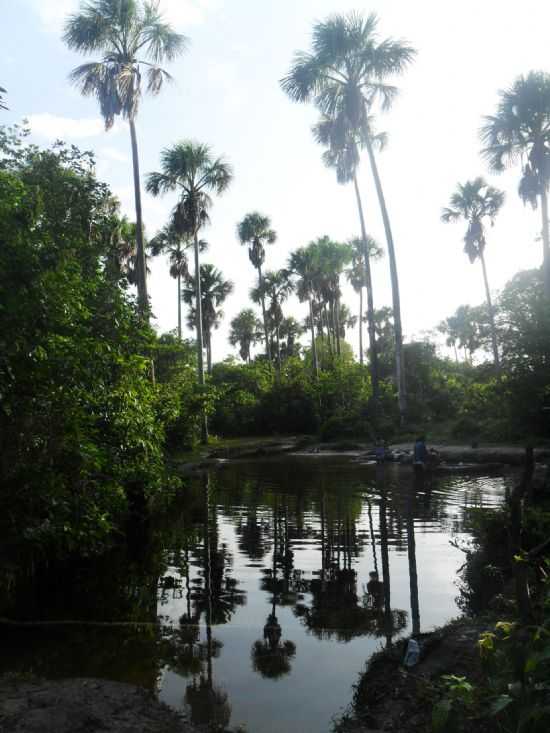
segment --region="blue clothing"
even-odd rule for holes
[[[424,442],[420,440],[415,442],[414,449],[414,463],[420,463],[425,464],[428,460],[428,451]]]

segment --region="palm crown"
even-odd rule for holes
[[[102,60],[79,65],[71,74],[71,79],[85,96],[97,96],[107,129],[112,126],[117,115],[121,115],[128,119],[133,119],[137,113],[142,89],[142,67],[146,68],[147,92],[157,94],[171,75],[159,65],[166,61],[172,61],[185,49],[187,42],[185,36],[174,31],[164,20],[158,8],[158,2],[139,2],[135,0],[95,0],[84,5],[79,12],[70,16],[65,25],[64,40],[70,49],[86,54],[102,53]]]
[[[441,217],[444,222],[455,221],[462,218],[469,224],[464,239],[465,245],[464,249],[472,263],[482,254],[486,244],[483,220],[488,218],[492,224],[504,202],[505,194],[500,190],[487,184],[481,176],[472,181],[468,181],[464,184],[459,184],[456,191],[451,197],[449,207],[444,208]]]
[[[178,233],[194,236],[209,219],[208,212],[212,203],[210,193],[221,194],[227,189],[232,179],[232,170],[230,164],[221,158],[213,158],[209,146],[189,141],[183,141],[161,151],[161,171],[150,173],[147,178],[146,189],[155,196],[172,191],[180,191],[180,199],[173,212],[173,225]]]
[[[200,268],[203,327],[205,331],[218,327],[223,314],[219,308],[233,290],[233,282],[224,280],[222,272],[211,264],[202,264]],[[196,284],[194,275],[186,274],[186,286],[182,291],[182,299],[189,305],[193,306],[196,301]],[[195,314],[191,313],[189,319],[190,329],[195,325]]]
[[[322,113],[330,117],[341,115],[351,129],[367,129],[369,112],[374,102],[380,100],[384,108],[389,108],[396,94],[396,88],[384,82],[388,77],[403,70],[414,57],[415,51],[405,43],[390,38],[380,41],[377,34],[378,18],[372,13],[365,19],[358,13],[353,12],[345,15],[334,15],[314,26],[311,53],[297,52],[290,73],[281,80],[281,86],[292,100],[300,102],[313,101]]]
[[[265,259],[265,245],[274,243],[277,238],[276,232],[271,227],[271,223],[270,218],[257,212],[252,212],[244,217],[237,227],[237,235],[241,244],[249,246],[249,258],[252,264],[256,269],[264,263]]]
[[[510,166],[520,162],[522,166],[522,176],[519,187],[520,196],[526,201],[536,207],[537,196],[547,189],[550,181],[550,74],[543,72],[531,72],[526,77],[520,76],[511,88],[502,92],[496,115],[485,117],[485,123],[480,132],[484,146],[483,153],[492,169],[499,172]]]

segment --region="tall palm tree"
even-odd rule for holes
[[[315,265],[314,256],[311,248],[302,247],[291,253],[288,264],[288,270],[298,278],[296,285],[296,291],[299,301],[303,302],[307,300],[309,308],[309,323],[311,334],[311,347],[314,375],[318,376],[318,363],[315,334],[315,324],[313,302],[314,296],[315,270]]]
[[[274,243],[277,238],[276,232],[271,227],[271,222],[269,217],[263,215],[258,212],[253,212],[246,215],[237,227],[237,235],[241,244],[248,245],[249,260],[258,273],[258,286],[262,292],[263,286],[263,280],[262,267],[265,261],[265,245]],[[267,316],[265,304],[265,296],[261,295],[261,300],[265,342],[267,360],[271,360],[271,354],[267,322]]]
[[[341,332],[339,323],[340,301],[341,294],[340,285],[340,277],[352,257],[352,250],[350,245],[333,241],[327,236],[323,236],[311,243],[316,263],[317,275],[317,285],[328,305],[329,309],[330,326],[332,331],[336,353],[339,357],[341,352],[340,336]]]
[[[167,255],[169,260],[169,273],[171,277],[177,280],[177,295],[178,301],[177,305],[178,321],[178,339],[182,341],[182,325],[181,302],[182,302],[181,287],[182,278],[189,273],[187,249],[193,245],[193,243],[189,236],[180,234],[176,229],[174,221],[170,220],[157,234],[149,243],[149,250],[152,256]],[[208,249],[208,243],[204,240],[199,240],[199,251],[202,253]]]
[[[483,178],[479,177],[472,181],[468,181],[464,184],[459,184],[455,192],[450,198],[450,206],[443,209],[442,214],[442,221],[447,222],[463,219],[468,225],[464,240],[465,244],[464,250],[472,264],[479,259],[481,263],[490,322],[493,357],[496,368],[500,369],[500,363],[494,316],[494,311],[490,291],[484,254],[486,243],[484,220],[489,219],[492,225],[504,202],[504,192],[488,185]]]
[[[251,347],[262,338],[262,325],[252,309],[242,309],[232,320],[230,324],[231,328],[229,337],[229,341],[232,346],[239,346],[239,352],[242,360],[247,363],[250,363],[251,357]]]
[[[189,245],[189,241],[176,231],[172,222],[163,227],[149,243],[151,253],[154,257],[163,254],[168,255],[170,266],[170,276],[177,280],[178,313],[178,338],[181,342],[182,336],[181,297],[181,281],[184,276],[188,274],[188,258],[185,250]]]
[[[370,276],[367,280],[365,263],[368,261],[370,271],[370,259],[380,259],[383,255],[383,251],[374,238],[366,235],[366,241],[364,237],[351,239],[348,243],[352,249],[352,258],[351,265],[346,274],[348,280],[354,289],[359,295],[359,311],[358,315],[359,333],[359,350],[360,364],[363,365],[364,361],[363,336],[363,291],[370,281]],[[374,308],[371,296],[368,304],[369,312],[368,316],[369,324],[372,319],[372,327],[374,332]],[[376,346],[375,336],[372,340]],[[371,344],[371,355],[372,353],[372,342]],[[378,374],[376,370],[376,378]]]
[[[396,366],[400,413],[403,420],[406,410],[406,390],[402,340],[402,330],[399,285],[393,235],[375,155],[369,121],[376,103],[380,102],[383,109],[389,108],[397,92],[395,87],[386,83],[388,78],[403,71],[415,57],[415,50],[406,43],[388,38],[380,41],[377,34],[378,18],[372,13],[365,20],[360,13],[353,12],[346,15],[334,15],[314,25],[313,32],[312,53],[297,53],[290,71],[281,81],[282,88],[293,101],[304,102],[313,101],[323,114],[331,118],[339,118],[342,128],[351,132],[355,139],[361,137],[367,150],[385,230],[391,276],[396,345]]]
[[[274,271],[269,271],[264,273],[262,287],[258,286],[252,289],[250,294],[252,300],[256,303],[262,302],[263,299],[267,298],[269,302],[269,306],[267,314],[273,322],[275,334],[275,340],[277,355],[277,365],[280,373],[281,365],[280,328],[283,320],[282,303],[286,300],[293,290],[293,285],[288,271],[284,269]]]
[[[212,359],[211,340],[212,330],[218,328],[223,317],[223,312],[221,307],[229,295],[233,292],[234,286],[232,282],[224,279],[223,274],[213,264],[201,264],[200,269],[200,290],[202,302],[202,324],[207,355],[207,366],[208,374],[212,373]],[[196,323],[196,298],[197,290],[195,277],[187,273],[185,279],[185,286],[182,292],[182,298],[185,303],[191,306],[188,319],[188,327],[193,328]]]
[[[145,244],[144,246],[138,148],[135,121],[142,92],[142,68],[146,69],[147,91],[154,96],[160,92],[164,82],[172,78],[160,64],[172,61],[185,50],[187,43],[185,36],[175,32],[164,19],[156,2],[142,0],[88,0],[76,13],[69,16],[66,22],[63,39],[69,48],[86,55],[102,53],[101,60],[83,64],[74,69],[69,78],[85,96],[96,96],[107,131],[112,127],[117,116],[122,115],[129,123],[131,139],[136,216],[137,268],[138,301],[141,313],[145,316],[149,308],[147,289]]]
[[[337,181],[341,184],[346,184],[353,181],[360,222],[362,238],[362,267],[364,271],[365,286],[367,290],[367,317],[370,351],[370,367],[374,398],[377,402],[379,395],[379,381],[378,352],[376,344],[374,317],[374,300],[371,269],[371,261],[362,202],[357,176],[357,170],[360,162],[359,145],[355,135],[346,124],[342,115],[335,118],[324,115],[321,119],[313,128],[313,133],[316,141],[328,148],[323,155],[325,166],[336,169]],[[363,363],[362,337],[362,327],[360,327],[360,362]],[[383,141],[383,137],[376,135],[378,141]],[[362,299],[362,287],[359,295]]]
[[[181,235],[191,237],[194,245],[196,299],[196,323],[199,384],[205,385],[203,347],[202,304],[200,285],[199,231],[209,220],[209,211],[212,205],[211,193],[220,195],[228,189],[232,179],[231,165],[221,158],[214,158],[208,146],[190,141],[183,141],[163,150],[161,154],[161,171],[148,174],[146,186],[148,191],[155,196],[174,191],[179,192],[179,199],[173,212],[172,217],[174,228]],[[208,439],[206,414],[203,414],[202,437],[204,444]]]
[[[543,264],[544,289],[546,297],[550,299],[550,237],[548,217],[548,190],[550,182],[550,74],[543,72],[531,72],[526,76],[520,76],[510,88],[500,92],[500,100],[495,115],[486,117],[481,132],[481,138],[485,147],[482,152],[488,161],[491,169],[497,172],[520,162],[522,169],[522,175],[518,189],[520,197],[535,208],[540,199],[542,222]]]

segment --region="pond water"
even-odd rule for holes
[[[467,508],[497,506],[504,497],[505,478],[499,477],[438,477],[415,480],[410,467],[356,465],[349,459],[316,455],[250,463],[234,462],[198,478],[156,527],[145,528],[138,551],[58,572],[22,588],[1,615],[20,620],[67,621],[2,632],[0,671],[31,673],[46,677],[96,676],[139,684],[157,691],[161,700],[187,713],[194,722],[246,727],[248,733],[326,733],[351,700],[352,688],[370,655],[404,635],[433,628],[458,615],[456,573],[465,556],[449,542],[469,537]],[[367,590],[371,572],[379,574]]]

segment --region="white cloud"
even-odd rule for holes
[[[45,139],[50,140],[60,139],[77,140],[96,137],[104,133],[104,123],[102,119],[98,117],[94,118],[73,118],[60,116],[45,112],[47,113],[42,113],[32,114],[27,116],[32,133]],[[120,124],[115,124],[110,134],[116,133],[120,128]]]
[[[165,16],[178,30],[191,26],[202,24],[210,13],[218,9],[222,4],[223,0],[160,0],[160,8]],[[79,0],[26,0],[38,16],[45,30],[52,33],[60,34],[67,16],[79,8]]]

